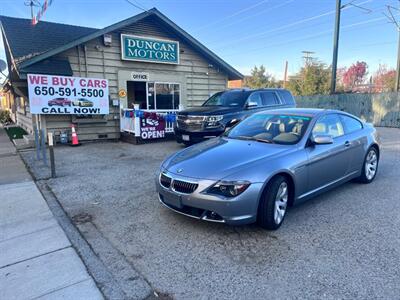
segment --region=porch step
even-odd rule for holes
[[[120,136],[120,140],[128,143],[135,144],[139,144],[140,142],[140,138],[136,137],[132,134],[125,132],[121,132]]]
[[[34,142],[34,136],[32,135],[23,135],[23,138],[21,139],[13,139],[13,142],[15,146],[17,149],[18,150],[24,149],[33,148],[35,143]]]

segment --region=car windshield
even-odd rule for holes
[[[248,92],[240,91],[230,91],[226,92],[219,92],[211,96],[203,105],[204,106],[223,106],[227,107],[231,106],[235,107],[240,106],[244,106],[244,104],[247,98],[248,94]]]
[[[310,122],[311,117],[286,114],[256,114],[250,117],[249,117],[225,133],[224,136],[233,139],[254,140],[260,142],[282,144],[295,144],[299,142],[303,136]]]

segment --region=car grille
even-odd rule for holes
[[[194,192],[197,189],[198,185],[199,184],[178,180],[173,180],[172,185],[172,189],[177,192],[186,194],[190,194]]]
[[[198,185],[197,183],[186,182],[186,181],[174,179],[174,180],[170,177],[166,175],[163,173],[161,173],[160,178],[160,183],[163,187],[168,189],[170,188],[174,191],[181,193],[187,194],[191,194],[192,193],[197,189]]]
[[[160,183],[163,187],[168,188],[170,188],[172,179],[164,174],[165,173],[161,173],[160,179]]]
[[[184,130],[193,131],[200,131],[203,129],[205,118],[204,116],[194,116],[178,115],[177,120],[177,125],[180,129]]]

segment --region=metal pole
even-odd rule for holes
[[[41,130],[41,142],[42,154],[43,160],[45,164],[46,165],[47,165],[47,161],[46,148],[45,144],[46,142],[45,134],[45,130],[43,127]]]
[[[400,28],[398,29],[399,35],[398,45],[397,62],[397,75],[395,83],[395,91],[399,91],[400,85]]]
[[[36,159],[39,160],[40,160],[40,143],[39,138],[38,127],[36,126],[34,126],[35,145],[36,151]]]
[[[331,94],[334,94],[336,90],[336,78],[337,68],[338,50],[339,40],[340,24],[341,4],[341,0],[336,0],[336,10],[335,25],[333,55],[332,65],[331,86],[331,91],[330,89]]]
[[[54,150],[53,133],[49,132],[48,135],[49,155],[50,157],[51,175],[51,177],[54,178],[56,177],[55,164],[54,154]]]

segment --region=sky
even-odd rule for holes
[[[155,7],[214,52],[245,75],[249,74],[251,69],[262,64],[266,67],[267,71],[278,79],[282,79],[286,60],[288,63],[289,75],[296,73],[303,64],[302,51],[312,51],[314,57],[328,64],[332,62],[333,35],[336,0],[128,0],[53,0],[53,4],[48,9],[42,19],[46,21],[100,28],[102,28],[142,12],[137,6],[147,9]],[[399,34],[396,26],[388,21],[384,14],[387,10],[386,5],[391,5],[400,9],[400,0],[342,0],[341,26],[339,48],[338,67],[348,66],[357,61],[366,61],[369,66],[369,75],[373,74],[381,63],[395,69]],[[0,0],[0,15],[26,18],[30,18],[30,8],[24,5],[25,0]],[[0,58],[5,60],[4,45],[0,38]],[[351,2],[357,6],[345,5]],[[395,17],[399,18],[400,10]]]

